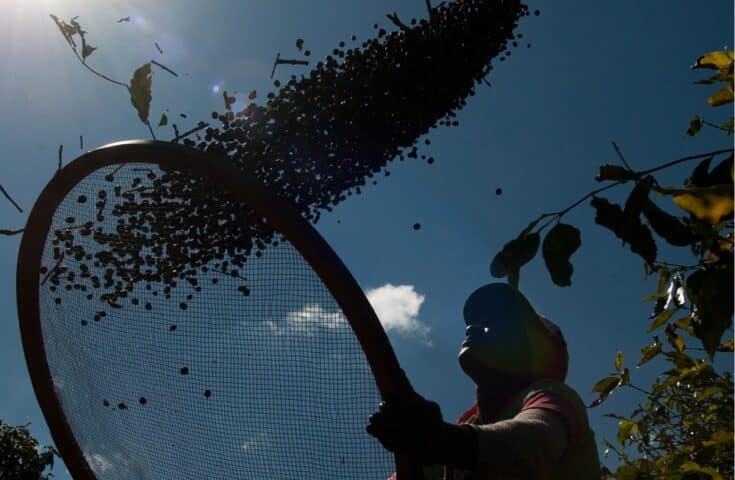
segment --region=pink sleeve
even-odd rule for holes
[[[541,390],[533,393],[526,398],[521,408],[521,411],[532,409],[540,409],[553,411],[561,415],[568,430],[568,435],[569,443],[573,443],[580,438],[581,434],[580,424],[574,409],[568,400],[561,396],[553,392]]]

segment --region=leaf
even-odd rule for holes
[[[636,480],[638,477],[638,470],[634,465],[630,464],[624,464],[617,468],[614,474],[615,480]]]
[[[129,22],[131,21],[131,17],[129,16],[128,16],[118,19],[116,23]]]
[[[665,310],[654,317],[653,322],[649,326],[647,331],[650,333],[664,324],[670,319],[673,314],[679,310],[677,307],[673,309]]]
[[[711,106],[719,106],[733,102],[734,97],[733,86],[734,85],[728,84],[720,90],[714,93],[708,100],[708,104]]]
[[[593,408],[598,406],[604,402],[614,390],[622,384],[622,377],[618,374],[612,374],[600,380],[593,386],[592,391],[600,393],[599,397],[590,404],[587,408]]]
[[[709,185],[708,181],[709,175],[709,167],[714,157],[713,156],[709,156],[697,164],[691,175],[687,177],[684,181],[684,185],[687,187],[693,186],[700,187]]]
[[[692,461],[686,461],[680,466],[680,470],[684,472],[691,473],[702,473],[708,475],[713,480],[722,480],[722,476],[713,468],[708,466],[702,466]]]
[[[733,155],[731,154],[730,156],[722,161],[709,172],[707,179],[707,184],[698,186],[707,186],[719,184],[733,184]]]
[[[728,340],[718,347],[718,351],[725,352],[732,352],[734,351],[735,343],[733,340],[734,339],[730,339]]]
[[[516,270],[530,261],[537,253],[540,241],[540,236],[537,232],[524,234],[506,244],[503,248],[494,258],[491,264],[490,269],[491,275],[498,278],[508,276],[512,271]]]
[[[611,230],[618,237],[630,245],[631,250],[639,255],[650,265],[654,264],[657,253],[657,250],[655,242],[649,228],[641,223],[639,218],[624,216],[624,212],[620,206],[612,203],[605,199],[600,197],[593,197],[591,204],[596,210],[595,222]]]
[[[256,90],[252,90],[249,94],[248,97],[250,100],[254,100],[255,99],[257,95]]]
[[[616,374],[611,374],[598,381],[593,387],[592,390],[593,392],[606,393],[610,393],[618,384],[620,380],[620,376]]]
[[[618,425],[618,432],[616,438],[619,444],[623,445],[626,440],[628,440],[639,431],[638,425],[634,422],[630,420],[625,419],[620,421]]]
[[[726,132],[728,136],[732,135],[735,128],[735,118],[731,117],[719,126],[721,128],[726,131]]]
[[[624,356],[622,352],[623,351],[618,350],[616,354],[614,365],[615,366],[615,370],[619,371],[622,367],[624,363]]]
[[[630,370],[626,367],[623,371],[622,376],[620,381],[620,385],[626,385],[630,384]]]
[[[662,296],[667,285],[669,281],[671,272],[665,265],[658,269],[659,277],[657,285],[656,296]]]
[[[58,17],[50,13],[50,16],[55,23],[59,29],[61,33],[72,48],[76,49],[76,44],[73,39],[73,35],[76,33],[76,29],[65,22],[58,19]]]
[[[302,38],[298,38],[296,41],[296,47],[298,51],[301,51],[303,47],[304,41]]]
[[[140,120],[144,123],[148,122],[149,109],[152,98],[152,81],[151,64],[147,63],[136,69],[131,80],[129,89],[131,97],[131,103],[138,113]]]
[[[597,182],[608,181],[619,181],[623,182],[635,179],[635,173],[626,167],[612,164],[604,164],[599,167],[598,172],[595,178]]]
[[[658,355],[662,352],[662,347],[659,341],[654,341],[654,343],[648,346],[644,346],[641,350],[641,358],[637,366],[639,367],[647,363]]]
[[[657,190],[664,195],[670,195],[678,207],[690,213],[700,220],[703,220],[715,225],[725,219],[729,218],[733,213],[733,188],[731,184],[723,184],[704,187],[691,187],[683,189],[669,188],[662,188]]]
[[[733,265],[731,261],[724,264],[696,271],[689,276],[686,281],[686,290],[694,306],[694,312],[692,316],[692,325],[696,337],[702,340],[703,346],[711,358],[714,354],[724,331],[731,326],[733,311]]]
[[[720,430],[712,433],[709,440],[702,441],[702,445],[706,447],[724,443],[733,443],[735,435],[733,431],[728,431]]]
[[[684,330],[688,330],[690,326],[691,322],[691,317],[688,315],[678,319],[673,323],[676,327]]]
[[[85,59],[93,53],[97,48],[90,45],[83,41],[82,57]]]
[[[687,246],[693,244],[697,239],[693,232],[681,221],[676,217],[664,211],[660,208],[650,199],[646,198],[642,207],[643,213],[648,220],[651,227],[656,233],[668,243],[675,246]]]
[[[688,355],[681,352],[675,351],[677,352],[664,352],[664,354],[670,362],[671,361],[679,369],[687,369],[695,366],[694,360]]]
[[[567,224],[557,223],[549,232],[546,236],[543,243],[542,250],[544,261],[554,283],[559,286],[567,286],[571,285],[571,278],[573,271],[573,267],[569,260],[571,256],[581,245],[580,232],[576,227]]]
[[[168,118],[166,114],[164,113],[162,113],[158,125],[158,127],[165,126],[168,124]]]
[[[665,308],[668,309],[672,307],[681,307],[685,305],[686,299],[685,290],[683,286],[683,280],[680,273],[677,272],[671,282],[667,291],[667,298]]]
[[[719,70],[720,69],[726,68],[733,63],[734,54],[732,50],[728,51],[716,51],[710,52],[698,58],[692,66],[693,69],[703,68]]]
[[[696,116],[690,119],[688,128],[685,133],[688,136],[693,136],[697,134],[701,129],[703,125],[703,120],[701,116]]]

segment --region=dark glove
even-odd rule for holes
[[[394,453],[408,455],[425,465],[435,464],[448,465],[468,469],[474,469],[477,455],[477,442],[475,430],[470,427],[444,423],[439,405],[430,401],[413,392],[381,402],[379,411],[369,417],[369,424],[366,429],[368,433],[377,438],[386,449]]]

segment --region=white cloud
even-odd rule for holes
[[[419,321],[418,316],[421,306],[425,300],[425,296],[417,293],[412,285],[398,285],[386,284],[380,287],[367,290],[366,295],[383,326],[386,332],[395,331],[401,334],[420,338],[428,345],[432,345],[429,338],[430,328]]]
[[[348,323],[341,311],[329,312],[317,304],[303,306],[301,310],[286,313],[285,323],[277,323],[271,320],[266,321],[266,325],[277,335],[283,335],[289,333],[309,336],[313,336],[321,329],[333,330],[347,327]]]

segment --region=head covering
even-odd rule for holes
[[[565,341],[559,327],[548,319],[539,315],[521,293],[504,283],[492,283],[479,288],[468,297],[463,310],[465,324],[487,327],[487,342],[483,342],[482,352],[472,352],[482,356],[478,359],[483,364],[497,371],[530,379],[550,378],[562,381],[566,378],[568,363],[568,354]]]

